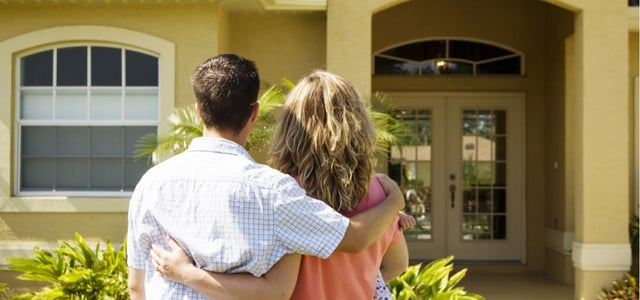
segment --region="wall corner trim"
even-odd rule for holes
[[[575,234],[573,232],[569,232],[563,231],[549,227],[545,227],[544,246],[549,249],[564,255],[571,255],[572,251],[573,243]]]
[[[584,243],[573,241],[572,260],[575,268],[583,270],[598,271],[628,271],[631,264],[631,248],[629,243]]]

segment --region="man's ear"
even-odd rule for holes
[[[254,102],[256,103],[251,106],[253,106],[253,110],[251,115],[250,120],[252,123],[256,121],[258,116],[259,110],[259,104],[258,102]]]
[[[196,101],[195,106],[196,112],[199,118],[202,120],[202,118],[201,105],[197,102]]]

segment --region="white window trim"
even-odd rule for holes
[[[508,50],[513,52],[513,54],[508,55],[495,59],[489,59],[475,62],[469,61],[468,62],[472,63],[474,67],[474,75],[464,75],[467,76],[482,76],[475,73],[476,64],[489,62],[493,60],[497,60],[506,58],[519,56],[521,59],[521,69],[519,75],[511,75],[514,76],[522,76],[526,74],[525,53],[512,47],[491,41],[482,39],[463,37],[434,37],[418,39],[410,39],[394,44],[373,52],[371,57],[372,75],[375,75],[375,56],[390,58],[389,56],[381,54],[386,51],[401,46],[418,42],[443,40],[447,41],[447,54],[448,52],[448,41],[466,41],[490,45]],[[466,62],[462,59],[453,57],[447,57],[443,60],[459,61]],[[400,59],[403,61],[416,63],[416,61]],[[430,60],[424,60],[420,62],[422,63]],[[393,59],[399,59],[394,57]]]
[[[12,139],[15,133],[13,114],[16,110],[12,108],[18,84],[14,79],[15,58],[17,53],[49,44],[57,44],[81,41],[92,43],[114,44],[120,47],[131,47],[143,50],[159,58],[159,80],[158,84],[160,103],[160,115],[159,134],[167,132],[168,128],[166,117],[173,109],[175,104],[174,80],[175,76],[175,43],[144,33],[121,28],[105,26],[79,25],[77,26],[65,26],[49,28],[26,33],[0,42],[0,212],[74,212],[78,211],[107,212],[127,212],[129,196],[111,198],[97,197],[86,197],[78,198],[67,196],[37,196],[21,197],[13,196],[15,192],[15,163],[13,159],[15,144]]]
[[[55,118],[55,99],[50,119],[46,120],[32,119],[20,120],[21,111],[19,99],[23,90],[41,90],[41,87],[22,86],[16,79],[15,118],[19,124],[16,133],[14,156],[15,179],[14,191],[16,196],[56,196],[109,197],[117,197],[130,196],[132,192],[121,191],[20,191],[20,178],[22,170],[21,159],[21,128],[25,126],[58,126],[62,125],[71,126],[150,126],[159,127],[160,116],[154,121],[148,120],[141,121],[135,120],[93,120],[89,120],[89,111],[87,111],[87,119],[81,120],[63,120]],[[54,46],[47,45],[46,47],[33,49],[16,57],[14,66],[19,66],[22,59],[27,56],[45,51],[53,50],[54,57],[58,49],[70,47],[82,47],[87,48],[87,64],[90,69],[91,52],[90,47],[108,47],[120,50],[122,57],[121,75],[125,78],[126,67],[125,56],[125,51],[134,51],[151,56],[159,60],[154,53],[143,52],[138,49],[117,45],[91,42],[93,43],[61,43]],[[55,73],[57,67],[54,60],[53,70],[52,85],[43,89],[52,89],[54,95],[60,90],[83,90],[86,94],[94,90],[106,90],[110,87],[90,86],[87,78],[87,86],[78,87],[74,86],[57,86]],[[122,98],[127,91],[146,90],[159,91],[159,82],[157,86],[117,86],[116,89],[121,92]],[[21,78],[21,68],[16,67],[16,78]],[[125,114],[124,100],[120,109],[123,118]],[[87,77],[91,70],[87,70]]]

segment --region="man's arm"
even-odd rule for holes
[[[382,236],[399,211],[405,207],[404,198],[400,189],[396,183],[386,175],[382,174],[375,174],[376,178],[379,180],[387,195],[386,199],[381,203],[365,211],[354,216],[350,219],[350,223],[340,244],[338,245],[337,250],[350,253],[357,253],[367,248]]]
[[[128,270],[128,287],[131,300],[145,300],[145,289],[144,285],[145,281],[145,270],[136,269],[129,267]]]
[[[293,292],[297,279],[300,262],[300,254],[289,254],[284,256],[265,274],[260,278],[247,273],[229,274],[209,272],[194,266],[190,258],[176,242],[169,238],[166,243],[171,247],[171,252],[167,251],[156,245],[152,245],[152,260],[158,271],[164,278],[185,284],[208,298],[225,300],[230,299],[289,299]]]

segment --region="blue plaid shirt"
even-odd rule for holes
[[[131,199],[128,218],[128,265],[132,268],[146,270],[145,291],[148,299],[207,299],[187,286],[164,279],[155,272],[151,262],[150,249],[151,243],[165,246],[164,239],[167,235],[172,236],[190,254],[198,267],[211,271],[231,273],[248,272],[256,276],[262,276],[286,253],[298,253],[326,258],[333,252],[344,236],[349,220],[321,201],[309,197],[293,178],[269,167],[256,163],[242,146],[228,140],[216,138],[198,138],[193,141],[188,150],[150,169],[142,178],[136,187]]]

